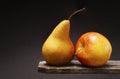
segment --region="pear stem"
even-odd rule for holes
[[[83,9],[80,9],[72,13],[68,18],[69,21],[75,14],[76,14],[84,11],[85,9],[86,8],[81,8]]]

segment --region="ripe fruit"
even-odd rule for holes
[[[42,48],[42,54],[46,62],[51,65],[62,65],[67,63],[70,62],[70,59],[71,61],[74,55],[74,46],[70,38],[69,33],[70,28],[70,24],[69,20],[63,20],[63,21],[59,23],[47,39],[44,44]]]
[[[82,10],[79,10],[72,14],[70,16],[68,19],[69,20],[64,20],[59,23],[54,29],[47,39],[44,43],[42,47],[42,54],[44,58],[47,63],[47,64],[52,65],[63,65],[68,63],[73,59],[74,55],[75,51],[74,53],[75,49],[74,51],[74,46],[70,38],[69,31],[70,33],[70,20],[73,15],[77,13],[82,11],[83,10],[85,9],[80,9]]]
[[[110,59],[112,51],[112,47],[109,40],[103,35],[97,32],[88,32],[79,37],[78,41],[76,43],[75,52],[77,53],[75,53],[78,60],[83,64],[87,66],[91,66],[96,67],[105,65],[107,61],[108,60]]]

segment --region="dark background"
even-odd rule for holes
[[[86,32],[91,31],[95,31],[100,32],[100,33],[105,35],[110,41],[112,45],[113,49],[112,55],[111,58],[113,60],[120,60],[120,48],[119,50],[120,44],[120,34],[119,30],[120,22],[120,6],[118,0],[87,0],[41,0],[37,1],[37,0],[32,1],[28,0],[8,0],[10,1],[5,0],[0,2],[0,32],[0,79],[67,79],[65,78],[74,79],[72,78],[77,79],[75,78],[82,79],[91,79],[95,78],[100,79],[120,79],[120,75],[106,74],[47,74],[41,73],[37,71],[37,66],[39,62],[40,61],[44,60],[41,54],[41,49],[42,45],[48,36],[57,24],[64,19],[67,19],[70,14],[76,10],[82,8],[82,7],[86,7],[86,11],[84,13],[75,15],[71,20],[71,29],[70,33],[71,39],[73,42],[75,44],[80,35]]]

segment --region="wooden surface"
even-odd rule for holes
[[[63,66],[54,66],[46,65],[48,64],[44,61],[40,61],[38,65],[38,72],[45,73],[47,73],[54,74],[52,73],[57,74],[120,74],[120,61],[118,60],[110,60],[106,63],[107,64],[101,67],[96,68],[83,66],[80,62],[76,60],[72,60],[71,63]]]

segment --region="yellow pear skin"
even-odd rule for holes
[[[70,34],[69,36],[70,30],[70,21],[68,20],[64,20],[60,22],[54,29],[47,39],[44,43],[42,47],[42,54],[46,62],[50,65],[63,65],[68,63],[73,59],[74,55],[74,46],[70,38]]]

